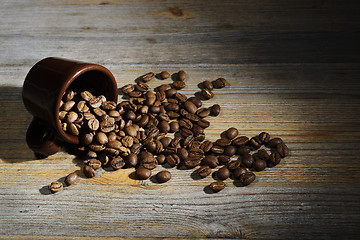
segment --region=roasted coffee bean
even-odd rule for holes
[[[180,127],[179,123],[177,121],[173,121],[168,125],[170,125],[170,129],[169,132],[172,133],[178,132]]]
[[[249,141],[249,138],[245,136],[240,136],[232,140],[232,145],[239,147],[242,146],[246,145]]]
[[[50,185],[49,183],[48,189],[53,193],[59,192],[59,191],[63,190],[63,184],[61,182],[56,181],[52,182]]]
[[[219,154],[218,159],[220,165],[224,165],[228,163],[229,161],[230,163],[230,157],[226,155],[220,155]]]
[[[67,127],[68,132],[72,135],[77,136],[79,135],[79,131],[77,127],[74,123],[69,123]]]
[[[227,163],[227,168],[231,171],[235,170],[236,168],[240,167],[241,162],[237,160],[234,160]]]
[[[144,93],[145,92],[149,90],[149,86],[144,82],[140,82],[135,85],[136,90]]]
[[[96,142],[102,145],[104,145],[108,143],[108,138],[106,134],[102,132],[98,132],[95,136],[95,140],[98,141]]]
[[[142,159],[142,163],[143,167],[151,170],[157,167],[157,161],[155,157],[144,157],[146,158]]]
[[[242,146],[238,148],[237,147],[237,151],[236,154],[238,155],[242,155],[247,154],[251,152],[251,148],[249,146],[245,145]]]
[[[116,103],[112,101],[106,101],[102,102],[101,108],[105,110],[115,110],[116,108]]]
[[[168,164],[172,167],[173,167],[177,166],[180,162],[180,158],[176,155],[175,154],[171,154],[167,156],[166,155],[166,160]]]
[[[187,84],[183,81],[174,81],[173,84],[172,84],[174,88],[178,90],[183,89],[186,85]]]
[[[67,101],[69,102],[65,102],[62,106],[62,110],[67,111],[67,112],[70,111],[75,104],[75,101]]]
[[[286,144],[284,143],[280,143],[276,145],[276,150],[280,155],[280,156],[284,158],[285,157],[289,155],[289,150]]]
[[[231,142],[229,139],[225,138],[220,138],[222,139],[217,139],[215,143],[216,143],[216,145],[223,147],[228,146],[232,143]]]
[[[239,177],[239,181],[243,184],[241,185],[246,186],[250,184],[254,181],[256,177],[254,173],[250,172],[248,172],[243,174]]]
[[[255,149],[256,149],[260,148],[262,144],[259,138],[257,137],[259,136],[254,136],[256,137],[252,137],[249,141],[250,146],[254,148]]]
[[[90,158],[97,158],[97,153],[93,151],[88,151],[87,153],[87,157]]]
[[[178,121],[180,126],[187,129],[192,129],[193,125],[193,123],[188,119],[184,118]]]
[[[171,98],[171,97],[175,96],[175,95],[177,92],[177,90],[173,88],[171,88],[165,91],[166,95],[167,98]]]
[[[260,140],[262,143],[263,144],[265,144],[269,142],[270,138],[270,134],[266,132],[261,132],[258,136]]]
[[[191,148],[188,150],[189,156],[189,157],[193,157],[202,158],[204,154],[203,150],[202,150],[199,148]]]
[[[172,140],[170,144],[170,146],[175,148],[179,148],[181,139],[183,139],[179,136],[175,136]]]
[[[236,128],[232,127],[228,129],[227,129],[225,133],[225,136],[229,139],[231,140],[235,138],[235,136],[236,138],[238,134],[238,130]]]
[[[170,155],[178,153],[177,152],[177,148],[169,146],[168,148],[167,146],[166,150],[165,148],[163,152],[165,155]]]
[[[163,147],[162,143],[158,140],[156,140],[155,142],[154,140],[155,148],[154,153],[157,154],[161,153],[163,151]]]
[[[202,82],[202,87],[205,89],[212,91],[214,87],[213,86],[213,85],[210,81],[206,80]]]
[[[200,126],[197,124],[193,124],[192,131],[195,137],[199,135],[199,134],[203,134],[204,133],[204,129]]]
[[[70,90],[69,90],[65,93],[64,97],[64,101],[69,101],[73,99],[76,94],[74,91]]]
[[[152,127],[147,129],[146,130],[147,137],[154,137],[158,136],[160,132],[158,128],[156,127]]]
[[[138,156],[140,160],[142,160],[147,157],[154,157],[154,155],[150,152],[145,151],[141,151]]]
[[[124,147],[130,148],[133,144],[133,137],[129,136],[126,136],[122,138],[121,142]]]
[[[60,111],[59,114],[59,119],[61,120],[65,119],[65,118],[67,114],[67,112],[65,111]]]
[[[165,92],[170,89],[171,89],[171,86],[168,84],[163,84],[158,87],[158,91],[162,91]]]
[[[126,111],[123,115],[124,118],[130,120],[134,120],[136,118],[136,114],[132,111]]]
[[[102,101],[103,102],[101,97],[100,96],[95,98],[93,98],[89,101],[89,105],[93,108],[98,108],[102,105]]]
[[[143,106],[140,108],[139,108],[138,112],[139,110],[140,114],[146,115],[147,113],[148,115],[149,110],[149,106],[145,106],[147,105]]]
[[[89,145],[93,140],[93,135],[91,134],[84,134],[82,137],[82,143],[85,145]]]
[[[106,113],[107,112],[99,108],[95,108],[94,110],[93,108],[93,111],[95,115],[100,117],[103,116],[107,116]]]
[[[218,192],[224,189],[226,185],[223,181],[215,181],[217,182],[212,182],[209,186],[212,191],[214,192]]]
[[[200,119],[197,123],[200,127],[204,128],[204,129],[209,127],[210,126],[210,122],[204,119]]]
[[[172,103],[171,103],[167,105],[166,104],[165,109],[168,111],[175,111],[175,112],[179,111],[180,108],[178,104]]]
[[[224,148],[224,155],[230,156],[230,157],[235,155],[237,150],[235,146],[231,145],[227,146]]]
[[[115,157],[117,158],[113,158],[110,163],[110,166],[115,170],[117,170],[123,168],[125,165],[125,161],[120,157]]]
[[[140,77],[142,81],[147,82],[151,81],[155,76],[156,75],[152,72],[148,72],[150,73],[147,73],[143,75]]]
[[[93,116],[93,114],[89,112],[87,112],[83,113],[83,115],[85,120],[95,119],[96,118],[94,114]]]
[[[67,132],[67,125],[69,124],[65,123],[63,123],[62,122],[61,127],[64,132]]]
[[[232,175],[234,179],[239,179],[241,175],[247,173],[247,169],[243,167],[240,167],[236,168],[236,169],[232,171]]]
[[[200,108],[202,106],[202,102],[199,98],[195,97],[191,97],[187,100],[193,102],[197,108]]]
[[[159,172],[155,175],[156,177],[156,179],[158,183],[164,183],[170,180],[171,178],[171,173],[168,171],[164,170]]]
[[[70,173],[70,174],[66,176],[64,181],[67,186],[73,185],[78,180],[79,176],[76,172],[74,172]]]
[[[115,128],[115,124],[113,123],[110,122],[112,121],[104,120],[106,121],[102,121],[100,124],[100,130],[105,133],[108,133],[114,130]]]
[[[150,153],[154,153],[156,148],[156,145],[154,141],[150,142],[149,143],[145,145],[147,151],[152,152]]]
[[[223,78],[219,78],[215,80],[214,83],[214,87],[217,88],[223,88],[227,85],[227,81]]]
[[[214,104],[214,105],[210,107],[210,115],[213,116],[218,116],[221,110],[220,106],[218,104]]]
[[[224,148],[220,146],[214,145],[213,147],[212,145],[211,152],[212,152],[218,155],[220,155],[224,153]]]
[[[201,92],[202,96],[206,99],[210,99],[214,97],[214,93],[209,90],[205,89],[202,89]]]
[[[268,141],[270,142],[267,143],[270,148],[276,148],[277,145],[283,142],[281,138],[274,138]]]
[[[164,133],[168,133],[170,130],[170,126],[168,122],[169,121],[160,121],[158,125],[158,128],[160,132]]]
[[[205,153],[209,152],[211,149],[213,145],[213,143],[211,141],[207,140],[203,142],[200,147],[203,151]]]
[[[213,155],[209,155],[205,156],[202,160],[202,165],[206,165],[210,167],[211,168],[216,168],[218,165],[219,164],[218,157]]]
[[[172,119],[177,118],[181,115],[179,113],[172,111],[167,112],[168,116]]]
[[[108,135],[108,141],[113,141],[117,139],[117,136],[115,132],[110,132]]]
[[[164,79],[162,80],[170,78],[170,76],[169,72],[165,71],[162,71],[159,75],[161,79]]]
[[[134,91],[135,90],[135,86],[132,84],[128,84],[126,85],[121,88],[121,89],[124,94],[129,94],[129,93]]]
[[[76,107],[78,112],[83,113],[87,112],[89,111],[89,107],[87,106],[86,101],[80,101],[78,102]]]
[[[147,115],[143,115],[139,121],[136,123],[141,127],[145,127],[149,122],[149,116]]]
[[[173,140],[169,137],[165,137],[160,140],[160,141],[165,149],[166,148],[167,148],[171,142]]]
[[[204,178],[208,176],[212,173],[212,171],[210,167],[206,165],[205,165],[203,166],[202,166],[196,170],[196,171],[201,178]]]
[[[99,119],[89,119],[88,122],[88,126],[91,131],[95,131],[99,128],[100,124],[98,120]]]
[[[99,169],[100,168],[101,168],[102,163],[100,163],[102,162],[96,159],[89,159],[88,163],[86,164],[89,166],[90,166],[95,170]]]
[[[185,160],[184,159],[184,164],[187,168],[191,169],[189,168],[193,168],[200,165],[201,163],[201,159],[197,157],[190,157]]]
[[[267,165],[266,161],[261,159],[258,159],[254,161],[252,167],[257,171],[261,171],[265,169]]]
[[[180,70],[177,74],[177,79],[180,81],[184,81],[186,78],[186,72],[182,70]]]
[[[268,160],[269,156],[268,152],[264,149],[260,149],[259,151],[258,149],[257,156],[258,158],[266,161]]]
[[[160,113],[161,110],[159,106],[151,106],[149,109],[150,112],[153,113]]]
[[[271,153],[268,159],[268,166],[271,167],[275,166],[280,163],[281,159],[281,155],[277,152],[272,152],[274,153]]]
[[[92,93],[91,93],[88,91],[84,91],[80,93],[80,94],[83,100],[84,99],[86,101],[90,101],[93,97]]]
[[[185,95],[181,93],[177,92],[175,95],[175,98],[181,103],[183,103],[187,101],[187,99],[186,95]]]
[[[184,104],[185,109],[190,113],[194,113],[193,114],[197,111],[197,108],[195,104],[191,101],[186,101]]]
[[[137,133],[136,129],[132,126],[127,126],[129,127],[125,127],[124,130],[127,135],[134,137],[138,134]]]
[[[114,141],[110,141],[107,143],[107,147],[116,149],[120,149],[121,146],[122,148],[122,144],[121,142],[117,140],[112,140]]]
[[[151,174],[151,171],[149,169],[143,168],[140,168],[136,169],[135,173],[136,177],[140,180],[145,180],[149,178],[150,178]]]
[[[145,96],[146,100],[145,100],[144,104],[150,106],[154,105],[154,104],[156,100],[156,95],[151,91],[147,91],[149,92],[146,92]]]
[[[253,156],[251,154],[247,153],[248,154],[244,154],[242,157],[242,165],[248,168],[252,167],[254,160]]]
[[[225,166],[223,167],[221,167],[216,173],[217,178],[221,180],[225,180],[230,177],[230,173],[229,169]]]
[[[200,108],[196,111],[196,115],[202,118],[204,118],[210,115],[210,111],[209,108]]]
[[[198,141],[195,140],[191,142],[188,146],[189,149],[200,149],[200,150],[196,150],[199,151],[201,151],[202,154],[204,154],[203,150],[201,149],[200,148],[201,144],[201,143],[202,142]]]
[[[130,154],[125,158],[125,162],[128,167],[136,167],[138,163],[138,159],[136,154],[132,153]]]
[[[196,115],[191,113],[188,113],[185,115],[185,119],[186,118],[193,122],[196,122],[200,120],[200,117]]]
[[[131,97],[134,98],[138,98],[142,96],[142,92],[136,90],[134,91],[133,91],[127,94]]]
[[[185,148],[186,148],[191,144],[194,139],[193,135],[189,135],[183,138],[182,146]]]
[[[177,150],[177,154],[182,161],[183,159],[183,161],[187,159],[189,155],[189,152],[184,148],[180,148]]]
[[[85,166],[83,169],[84,175],[89,178],[91,178],[95,177],[96,173],[94,169],[90,166]]]
[[[139,154],[140,151],[142,147],[142,144],[140,143],[134,143],[132,147],[131,148],[131,152],[135,154]]]
[[[165,161],[166,159],[165,155],[161,154],[162,155],[158,155],[156,158],[159,165],[162,165]]]
[[[110,117],[119,118],[120,116],[120,115],[119,111],[115,110],[111,110],[110,112],[109,110],[109,115]]]

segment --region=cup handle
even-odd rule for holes
[[[56,140],[56,135],[51,127],[42,120],[38,118],[34,117],[28,128],[26,135],[26,141],[29,148],[33,150],[35,154],[40,154],[43,156],[36,156],[40,158],[42,157],[46,157],[54,154],[58,152],[61,148],[60,143]]]

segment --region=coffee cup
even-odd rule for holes
[[[54,154],[59,151],[63,143],[78,144],[80,139],[63,131],[59,117],[60,106],[63,96],[67,89],[71,89],[77,92],[88,91],[97,96],[104,95],[108,100],[117,102],[118,92],[116,80],[110,71],[106,68],[97,64],[83,62],[60,58],[50,57],[42,60],[37,63],[31,68],[26,77],[23,85],[22,96],[25,107],[34,117],[26,133],[26,140],[27,144],[35,153],[47,156]]]

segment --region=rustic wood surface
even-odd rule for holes
[[[0,7],[0,233],[1,239],[139,238],[192,238],[359,239],[360,217],[360,62],[359,1],[322,1],[318,0],[290,1],[281,0],[165,1],[105,1],[87,0],[81,1],[3,0]],[[102,176],[91,179],[81,178],[80,182],[57,194],[50,194],[46,187],[52,181],[61,179],[72,171],[79,170],[80,160],[70,153],[63,151],[42,160],[36,160],[24,141],[25,132],[32,117],[24,108],[21,97],[22,84],[29,69],[38,61],[50,55],[102,64],[111,70],[120,86],[131,82],[145,72],[166,70],[173,73],[183,68],[188,74],[187,86],[182,92],[189,96],[198,90],[198,82],[224,76],[231,86],[215,91],[216,96],[205,103],[206,107],[218,102],[223,108],[219,117],[210,118],[211,126],[205,133],[210,140],[216,140],[221,132],[232,126],[237,127],[242,135],[252,136],[264,130],[285,140],[292,154],[275,167],[258,173],[256,182],[246,187],[235,186],[231,180],[226,180],[228,187],[216,194],[210,194],[206,187],[213,179],[193,180],[191,170],[169,169],[174,176],[169,182],[159,185],[149,180],[140,181],[129,178],[132,169],[109,172],[101,172]],[[150,83],[152,87],[168,81],[157,80]]]

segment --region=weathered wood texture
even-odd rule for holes
[[[0,239],[64,239],[85,237],[91,239],[118,237],[129,238],[241,238],[354,239],[360,237],[360,119],[359,4],[355,1],[234,1],[65,1],[20,1],[4,0],[0,8],[0,185]],[[237,127],[243,135],[252,136],[264,130],[283,138],[291,150],[291,155],[276,167],[258,173],[255,183],[247,187],[236,187],[231,180],[226,180],[228,187],[218,194],[210,194],[205,188],[213,179],[195,180],[191,178],[193,170],[170,169],[174,179],[161,185],[149,181],[139,181],[129,178],[132,169],[113,172],[102,172],[102,177],[85,179],[57,194],[49,194],[46,185],[79,168],[80,161],[73,155],[65,151],[42,160],[36,160],[24,141],[26,129],[32,117],[26,111],[21,100],[21,87],[26,74],[34,63],[47,56],[58,56],[103,64],[113,72],[120,86],[131,82],[144,72],[166,70],[173,73],[183,68],[190,75],[184,93],[189,96],[198,90],[198,82],[222,76],[229,80],[230,87],[215,91],[215,98],[206,102],[206,107],[218,102],[222,107],[221,116],[210,119],[212,126],[205,132],[210,140],[216,140],[221,132],[231,126]],[[164,81],[157,80],[150,83],[153,88]]]

